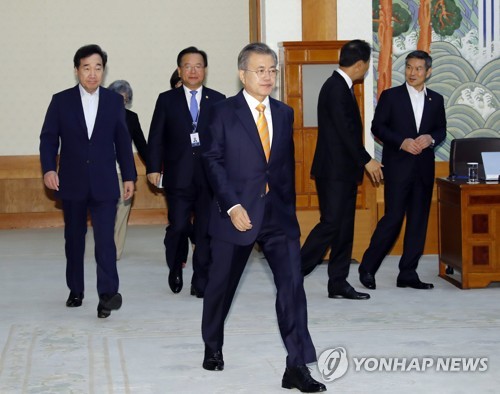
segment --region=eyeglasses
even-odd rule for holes
[[[187,70],[185,71],[189,72],[193,70],[197,72],[198,72],[205,68],[203,65],[199,64],[193,65],[188,64],[183,66],[182,65],[182,69]]]
[[[243,71],[247,71],[255,73],[260,80],[266,76],[270,76],[268,77],[274,78],[276,77],[279,71],[278,69],[270,69],[266,70],[264,69],[252,70],[246,69]]]

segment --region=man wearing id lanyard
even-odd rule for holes
[[[183,242],[190,233],[192,216],[195,248],[193,255],[193,276],[191,282],[191,294],[201,299],[204,293],[207,277],[207,270],[210,260],[208,229],[208,209],[211,198],[211,193],[200,158],[200,152],[211,106],[225,98],[223,94],[203,86],[207,64],[207,56],[205,52],[194,47],[188,47],[180,52],[177,58],[177,69],[183,85],[160,94],[157,100],[151,124],[148,140],[148,154],[147,175],[149,182],[158,187],[163,187],[167,203],[169,224],[166,229],[164,240],[166,261],[170,271],[168,280],[171,290],[178,294],[183,288],[182,265],[184,259]]]

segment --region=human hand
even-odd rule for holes
[[[242,232],[249,230],[253,227],[250,220],[246,210],[240,205],[233,207],[229,213],[231,220],[232,224],[234,225],[236,229]]]
[[[124,183],[123,181],[124,191],[123,199],[126,200],[128,200],[133,197],[135,186],[133,181],[126,181]]]
[[[425,149],[433,144],[433,139],[431,135],[427,134],[423,134],[421,135],[415,139],[415,142],[419,145],[422,150]]]
[[[411,154],[416,155],[420,154],[422,152],[422,148],[420,144],[416,142],[417,141],[411,138],[406,138],[403,142],[400,148],[401,149]]]
[[[154,172],[152,173],[148,173],[147,176],[148,181],[153,185],[157,187],[159,186],[159,183],[161,174],[158,172]]]
[[[56,171],[49,171],[45,173],[43,178],[45,186],[50,189],[53,190],[59,191],[59,179],[58,175]]]
[[[377,161],[373,159],[371,159],[365,166],[365,168],[374,183],[380,183],[383,179],[383,173],[382,169],[383,165]]]

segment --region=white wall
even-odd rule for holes
[[[263,8],[265,25],[264,29],[263,40],[274,49],[277,50],[278,46],[278,42],[287,41],[300,41],[302,36],[302,23],[301,0],[261,0],[263,4]],[[337,0],[337,31],[339,40],[363,39],[370,43],[372,42],[372,0]],[[374,153],[374,141],[370,131],[370,127],[374,112],[373,99],[373,74],[371,71],[365,80],[365,145],[367,150],[372,154]]]
[[[192,44],[207,52],[209,63],[207,85],[228,95],[234,94],[239,88],[237,73],[237,55],[249,39],[249,9],[247,0],[104,0],[69,1],[65,0],[17,0],[0,2],[0,46],[1,50],[0,73],[0,155],[38,154],[39,134],[47,107],[53,93],[75,85],[72,59],[76,50],[83,45],[97,42],[109,55],[105,86],[117,79],[127,79],[135,92],[132,110],[137,111],[146,136],[158,93],[169,88],[169,78],[176,65],[178,51]]]
[[[301,0],[261,0],[263,26],[262,29],[262,40],[278,53],[278,43],[285,41],[300,41],[302,38],[302,23]]]
[[[17,0],[0,2],[0,46],[2,53],[0,64],[0,155],[38,154],[38,138],[44,115],[52,94],[75,84],[72,61],[76,48],[89,43],[98,43],[108,52],[109,60],[105,82],[106,86],[116,79],[128,79],[134,90],[134,101],[132,109],[138,113],[144,130],[147,135],[157,94],[168,88],[168,80],[175,66],[176,56],[180,49],[190,45],[195,45],[207,51],[209,58],[207,85],[231,96],[239,89],[236,67],[236,59],[240,49],[248,42],[248,0],[242,0],[140,0],[88,0],[84,2],[61,0]],[[262,0],[263,18],[263,40],[276,50],[280,41],[301,41],[301,0]],[[338,39],[361,38],[371,42],[371,0],[338,0]],[[365,94],[366,144],[370,152],[373,148],[373,140],[369,131],[369,125],[373,115],[372,91],[373,77],[370,73],[365,82]]]
[[[373,40],[372,37],[372,0],[337,0],[337,14],[338,25],[337,35],[339,40],[363,39],[371,44]],[[369,153],[374,154],[375,144],[370,128],[374,113],[373,90],[373,78],[374,74],[371,68],[365,78],[364,85],[365,110],[364,114],[365,124],[365,147]]]

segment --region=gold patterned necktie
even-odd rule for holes
[[[264,112],[266,107],[263,103],[259,103],[256,108],[259,113],[257,120],[257,127],[261,142],[267,162],[269,161],[271,147],[270,149],[270,137],[269,133],[268,124]],[[266,195],[269,191],[269,186],[266,182]]]
[[[261,103],[259,103],[256,108],[259,113],[257,120],[257,127],[260,138],[265,155],[267,161],[269,161],[271,147],[270,146],[270,137],[269,133],[268,124],[264,113],[266,106]]]

